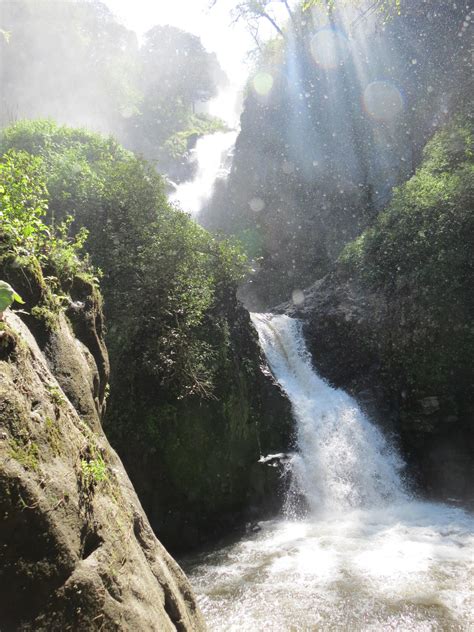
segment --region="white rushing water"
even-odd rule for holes
[[[218,132],[201,137],[197,142],[193,152],[193,159],[196,163],[196,171],[194,179],[180,183],[170,197],[170,201],[178,204],[184,210],[194,216],[198,214],[205,202],[209,200],[212,194],[216,180],[227,176],[231,165],[231,154],[237,135],[237,131]]]
[[[203,553],[187,563],[187,569],[211,631],[218,632],[374,631],[421,632],[474,630],[473,564],[474,552],[474,519],[462,510],[446,505],[420,501],[412,496],[402,480],[403,460],[347,393],[332,388],[315,373],[305,346],[299,323],[289,317],[254,314],[252,319],[258,331],[261,344],[274,375],[291,400],[296,425],[298,450],[292,461],[295,483],[306,500],[308,511],[304,518],[278,520],[260,523],[260,530],[214,551]]]

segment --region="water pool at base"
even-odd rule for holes
[[[187,562],[186,568],[211,632],[351,631],[396,632],[474,631],[473,566],[474,539],[472,518],[456,508],[413,501],[409,503],[388,508],[349,512],[345,516],[321,517],[315,520],[260,522],[261,530],[233,544],[202,554]]]

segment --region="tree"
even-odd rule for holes
[[[261,49],[261,44],[259,31],[260,23],[263,21],[269,23],[276,33],[281,37],[285,38],[284,24],[280,24],[278,18],[272,10],[271,5],[280,4],[284,7],[288,16],[292,21],[295,27],[296,22],[288,0],[247,0],[237,2],[232,11],[234,21],[244,21],[258,48]],[[211,7],[215,6],[219,0],[212,0]]]
[[[70,123],[85,124],[96,129],[120,131],[129,114],[137,105],[139,97],[135,81],[135,66],[137,43],[134,34],[116,22],[106,5],[96,0],[75,2],[17,0],[13,2],[2,2],[0,26],[9,36],[0,38],[1,78],[2,90],[0,122],[4,125],[17,118],[48,116]]]
[[[169,99],[175,102],[179,100],[186,106],[190,106],[197,101],[205,101],[215,96],[218,87],[224,80],[225,76],[219,65],[215,54],[206,51],[198,37],[171,26],[156,26],[146,33],[144,44],[140,51],[142,81],[141,85],[146,99],[149,94],[159,94],[161,100]]]
[[[226,288],[233,289],[243,270],[243,259],[233,247],[216,241],[185,214],[168,205],[161,178],[152,166],[124,149],[115,141],[87,131],[58,126],[50,121],[23,121],[7,128],[0,139],[0,151],[6,151],[5,174],[12,149],[18,163],[18,150],[25,167],[30,164],[43,171],[49,197],[38,212],[39,232],[47,228],[40,219],[48,207],[48,224],[56,224],[71,215],[75,218],[70,230],[88,229],[87,248],[93,264],[103,270],[102,286],[109,325],[108,345],[117,382],[124,373],[129,389],[140,380],[151,379],[168,394],[181,397],[192,393],[207,397],[212,391],[213,362],[215,350],[202,331],[204,318]],[[71,253],[76,249],[77,239],[68,246]],[[29,179],[20,179],[20,186],[29,186]],[[16,169],[14,190],[23,194],[17,183]],[[38,205],[34,196],[31,203],[35,209]],[[0,186],[3,171],[0,161]],[[15,216],[22,213],[20,204]]]
[[[186,138],[188,134],[213,131],[216,122],[203,117],[194,117],[195,103],[202,101],[207,101],[216,95],[219,87],[226,81],[226,77],[219,65],[215,54],[206,51],[198,37],[171,26],[155,26],[147,34],[139,55],[140,71],[140,90],[143,96],[139,111],[131,120],[130,140],[129,145],[150,159],[158,161],[161,169],[169,172],[170,165],[178,156],[182,159],[187,150],[186,141],[182,144],[178,135]]]

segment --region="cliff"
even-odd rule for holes
[[[467,40],[459,30],[466,8],[456,3],[438,3],[435,11],[428,11],[421,0],[403,3],[400,14],[382,24],[373,16],[348,23],[344,12],[332,16],[335,58],[327,68],[317,56],[318,34],[328,33],[327,15],[311,16],[311,10],[293,17],[302,22],[297,30],[289,27],[285,39],[274,41],[261,53],[256,74],[248,83],[230,177],[217,183],[213,197],[200,214],[200,222],[209,230],[236,235],[255,259],[255,274],[242,292],[248,307],[261,311],[290,298],[294,290],[301,290],[330,271],[344,246],[370,225],[391,198],[393,188],[412,176],[421,159],[423,147],[436,129],[444,123],[463,99],[470,100],[470,70]],[[375,109],[370,97],[372,90],[379,91],[381,100]],[[260,77],[269,84],[262,94],[258,84]]]
[[[1,630],[170,630],[201,630],[205,627],[183,572],[155,537],[121,462],[100,428],[108,373],[107,353],[103,343],[101,310],[97,291],[77,277],[71,289],[68,316],[60,312],[46,327],[44,320],[7,311],[0,330],[0,542],[0,591],[2,595],[0,626]],[[28,308],[37,301],[42,289],[30,279],[23,290]]]
[[[214,389],[209,397],[195,396],[167,399],[165,393],[160,397],[159,383],[144,373],[126,388],[130,376],[124,366],[115,385],[116,394],[107,413],[106,431],[119,451],[156,534],[173,551],[185,551],[240,527],[245,523],[275,512],[281,507],[284,484],[279,468],[259,463],[261,455],[285,452],[292,446],[293,424],[289,401],[275,383],[267,367],[248,313],[236,299],[234,292],[229,290],[207,315],[203,330],[214,349]],[[132,388],[135,396],[132,402],[127,394]]]

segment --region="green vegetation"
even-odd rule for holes
[[[4,131],[0,146],[8,154],[22,152],[22,160],[42,169],[48,193],[48,222],[61,227],[61,243],[72,249],[66,266],[58,255],[62,265],[57,275],[71,267],[72,256],[83,245],[85,230],[89,233],[87,245],[93,264],[103,271],[102,287],[104,291],[109,328],[108,342],[117,381],[121,372],[119,366],[126,368],[129,385],[147,374],[174,396],[182,397],[191,394],[211,395],[215,355],[212,342],[203,328],[206,314],[239,279],[244,269],[244,260],[239,251],[229,243],[218,242],[185,215],[168,206],[161,179],[149,165],[125,150],[111,138],[106,139],[96,134],[57,126],[50,121],[19,122]],[[48,234],[49,229],[38,218],[38,228],[34,234]],[[46,211],[46,204],[42,201],[41,213]],[[27,156],[26,150],[36,157]]]
[[[59,424],[57,420],[54,420],[47,416],[45,423],[46,435],[52,451],[55,456],[60,456],[61,452],[61,432]]]
[[[330,12],[343,8],[350,7],[358,8],[367,14],[376,12],[380,13],[386,17],[390,17],[401,13],[402,5],[402,0],[377,0],[367,6],[362,0],[303,0],[302,7],[304,11],[314,8],[321,9],[325,11]]]
[[[48,193],[45,183],[44,163],[41,157],[32,155],[20,149],[5,152],[0,159],[0,273],[24,298],[31,315],[45,324],[48,329],[54,329],[56,315],[62,307],[66,298],[63,287],[79,274],[93,278],[94,274],[87,258],[80,256],[87,234],[86,230],[79,230],[74,237],[69,237],[70,218],[65,217],[63,221],[46,224],[46,216],[48,212]]]
[[[227,128],[224,122],[216,118],[203,115],[191,114],[189,118],[184,130],[176,132],[169,137],[164,143],[164,147],[168,155],[175,159],[184,155],[188,149],[191,142],[198,137],[220,131],[226,131]]]
[[[60,388],[54,385],[52,385],[47,387],[51,400],[55,406],[59,408],[65,404],[66,400]]]
[[[128,132],[127,145],[158,163],[161,169],[169,169],[176,160],[184,158],[189,148],[187,139],[223,129],[223,122],[213,117],[195,113],[195,103],[207,101],[216,95],[219,86],[225,82],[226,78],[218,63],[215,55],[206,52],[198,37],[171,26],[155,26],[146,33],[144,42],[138,53],[138,65],[141,71],[139,84],[142,97],[139,107],[130,118],[127,126]],[[162,62],[170,59],[169,63]]]
[[[225,241],[218,241],[185,214],[167,203],[162,180],[152,166],[122,148],[116,141],[85,131],[58,126],[50,121],[22,121],[4,130],[0,140],[0,151],[23,153],[39,163],[48,198],[43,218],[48,230],[57,225],[65,226],[64,240],[74,240],[76,235],[88,231],[86,246],[92,265],[100,269],[107,328],[106,339],[111,363],[111,385],[105,421],[108,435],[124,459],[143,502],[156,514],[152,520],[172,542],[177,543],[173,512],[183,512],[177,523],[184,524],[199,504],[201,515],[196,531],[212,530],[221,511],[242,511],[259,492],[253,482],[267,480],[255,464],[259,449],[256,421],[263,407],[259,393],[252,390],[259,377],[260,356],[244,310],[236,304],[235,289],[246,269],[246,260],[237,246]],[[78,460],[78,478],[83,506],[87,512],[96,485],[107,477],[105,488],[113,490],[110,473],[84,424],[85,447]],[[277,443],[287,418],[283,416],[268,433]],[[159,475],[163,480],[153,499],[148,494],[149,482]],[[56,442],[54,428],[47,427],[52,450]],[[196,541],[197,534],[186,534],[187,543]],[[51,399],[60,405],[53,388],[49,390]]]
[[[200,134],[222,126],[219,120],[194,114],[196,104],[211,99],[226,79],[214,54],[207,53],[198,37],[170,26],[155,26],[146,34],[142,45],[138,44],[135,34],[118,23],[105,4],[96,0],[79,0],[75,2],[58,2],[54,0],[16,0],[2,3],[0,21],[0,56],[2,60],[2,93],[0,99],[0,124],[4,126],[19,118],[33,118],[51,116],[60,121],[110,131],[129,148],[158,163],[161,170],[181,164],[188,149],[185,139],[195,133]]]
[[[393,200],[372,227],[344,249],[341,260],[347,271],[375,291],[382,293],[390,307],[393,320],[393,334],[392,362],[400,365],[406,373],[407,384],[421,391],[454,393],[466,389],[470,365],[474,353],[473,302],[472,294],[474,231],[473,210],[474,202],[474,126],[471,117],[458,116],[429,142],[424,151],[424,160],[414,176],[402,186],[395,190]]]
[[[81,474],[83,486],[87,488],[93,487],[106,480],[107,478],[107,466],[103,458],[100,454],[96,454],[95,458],[86,459],[86,458],[81,459]]]
[[[39,450],[37,444],[28,438],[26,438],[19,440],[13,438],[9,440],[9,452],[10,456],[20,463],[25,469],[36,471],[39,467]]]
[[[23,300],[8,283],[4,281],[0,281],[0,318],[7,307],[9,307],[12,303],[17,302],[21,304],[25,304]]]
[[[42,158],[32,156],[24,151],[11,151],[5,152],[0,161],[0,215],[2,219],[1,231],[0,256],[13,255],[20,259],[21,265],[25,265],[30,259],[32,263],[36,260],[44,267],[50,266],[59,276],[71,278],[77,273],[88,271],[88,266],[77,256],[84,244],[87,234],[83,229],[72,240],[67,236],[70,219],[66,217],[63,222],[49,226],[44,222],[48,207],[47,202],[48,192],[45,186]]]

